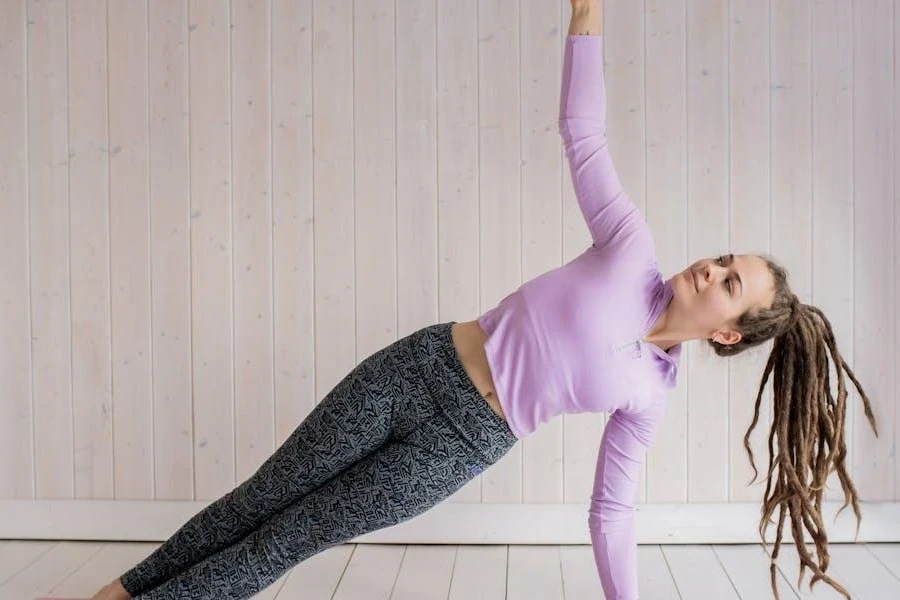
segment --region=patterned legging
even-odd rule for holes
[[[349,541],[358,536],[408,520],[438,504],[508,452],[517,440],[503,419],[493,412],[466,375],[451,341],[451,322],[425,327],[366,358],[335,386],[253,476],[194,516],[149,556],[120,577],[130,595],[139,600],[206,599],[247,599],[276,581],[287,570],[320,551]]]

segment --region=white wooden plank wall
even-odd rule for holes
[[[429,323],[472,320],[526,280],[569,261],[591,243],[572,191],[556,126],[563,44],[569,21],[569,0],[204,0],[180,1],[8,0],[0,8],[0,308],[0,498],[213,500],[253,473],[315,405],[354,365],[375,351]],[[731,251],[772,253],[788,267],[795,292],[830,316],[841,351],[871,396],[882,436],[873,436],[852,392],[848,425],[851,473],[864,501],[900,501],[900,462],[895,458],[900,322],[896,317],[900,183],[900,61],[896,60],[900,0],[644,0],[606,0],[604,26],[610,144],[621,179],[653,229],[661,269],[667,277],[699,258]],[[696,342],[688,343],[664,427],[649,454],[637,500],[642,503],[759,502],[765,481],[747,486],[752,474],[742,443],[770,346],[727,361]],[[558,417],[538,430],[448,502],[558,504],[588,501],[605,414]],[[765,473],[769,410],[766,401],[752,442],[757,466]],[[835,475],[827,498],[843,500]]]

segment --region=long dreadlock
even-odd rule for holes
[[[830,322],[818,308],[801,303],[787,285],[787,271],[769,256],[760,255],[773,275],[776,293],[771,308],[746,312],[738,318],[736,325],[743,338],[731,346],[708,340],[718,356],[732,356],[774,338],[774,344],[759,385],[753,420],[744,437],[744,445],[756,478],[758,474],[748,439],[758,421],[763,390],[770,375],[774,372],[773,420],[768,438],[769,462],[759,532],[766,550],[765,532],[776,509],[780,509],[770,566],[771,586],[776,599],[780,597],[776,587],[776,566],[786,515],[790,516],[792,534],[800,557],[799,586],[807,566],[813,573],[809,588],[822,579],[846,598],[850,598],[848,591],[826,573],[829,563],[828,540],[821,514],[822,498],[828,475],[836,469],[846,499],[837,514],[850,504],[856,516],[856,536],[861,518],[857,491],[845,468],[846,447],[844,430],[847,394],[843,372],[845,370],[858,391],[863,402],[864,411],[876,436],[878,432],[869,400],[853,372],[838,351]],[[838,386],[837,400],[831,394],[827,356],[829,352],[836,367]],[[812,558],[806,548],[801,527],[805,527],[815,543],[817,561]]]

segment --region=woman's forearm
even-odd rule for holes
[[[600,35],[602,28],[602,4],[601,0],[572,0],[572,11],[569,31],[569,35]]]

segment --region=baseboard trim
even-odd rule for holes
[[[491,504],[444,502],[419,516],[394,526],[366,534],[350,541],[359,543],[460,544],[590,544],[586,504]],[[0,539],[27,539],[117,541],[164,541],[185,522],[210,503],[202,501],[72,500],[23,500],[1,499],[0,504]],[[707,504],[641,504],[636,509],[635,524],[637,540],[639,544],[710,544],[759,542],[760,505],[753,503],[711,503]],[[862,518],[858,538],[854,539],[856,519],[849,505],[834,522],[839,502],[822,506],[829,542],[900,542],[900,503],[861,503]],[[767,542],[774,542],[774,531],[778,512],[767,532]],[[786,521],[783,540],[791,542],[790,523]]]

